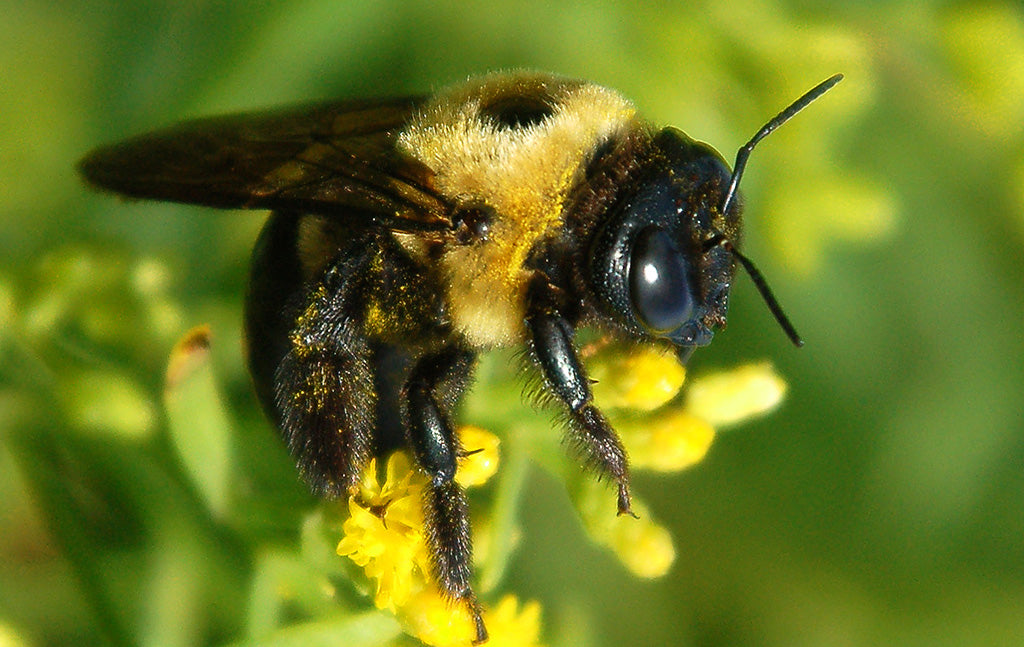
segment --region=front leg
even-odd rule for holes
[[[468,506],[464,491],[454,480],[461,448],[448,419],[448,411],[454,404],[466,384],[475,357],[470,352],[454,348],[449,348],[421,358],[412,370],[402,394],[407,438],[419,466],[429,477],[424,504],[426,538],[431,557],[433,574],[443,595],[465,603],[474,619],[477,645],[487,640],[487,633],[471,583],[471,566],[472,550]]]
[[[574,329],[562,315],[558,306],[558,288],[552,286],[545,276],[538,272],[529,285],[526,324],[531,337],[533,353],[552,392],[568,407],[570,416],[569,434],[576,445],[581,448],[588,461],[596,466],[600,474],[615,478],[618,488],[618,514],[632,514],[629,489],[629,474],[626,454],[619,439],[602,414],[594,404],[589,382],[579,361],[573,341]]]

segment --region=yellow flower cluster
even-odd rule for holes
[[[378,608],[387,608],[393,611],[406,604],[413,592],[422,585],[429,570],[429,556],[422,536],[423,520],[421,501],[424,478],[412,469],[411,464],[405,453],[397,451],[388,459],[383,482],[378,481],[378,467],[376,460],[372,461],[362,476],[358,493],[350,498],[348,504],[350,516],[343,525],[344,536],[337,548],[338,554],[350,557],[376,585],[373,601]]]
[[[634,470],[679,471],[703,459],[718,428],[768,412],[781,401],[787,386],[767,363],[753,364],[692,379],[684,398],[680,395],[687,373],[674,356],[650,347],[625,347],[614,344],[595,344],[584,349],[584,359],[594,380],[595,402],[607,411],[628,452]],[[398,451],[389,458],[382,471],[375,460],[364,473],[358,491],[348,502],[350,516],[343,526],[344,537],[336,550],[361,567],[372,585],[375,606],[393,611],[407,633],[434,647],[468,646],[476,633],[468,609],[443,598],[431,579],[428,549],[424,540],[422,498],[427,477],[415,469],[406,453]],[[639,518],[613,515],[606,486],[581,473],[573,482],[573,498],[589,535],[597,542],[611,549],[628,569],[638,577],[653,578],[667,574],[676,556],[671,533],[657,522],[646,505],[634,495],[633,508]],[[540,631],[540,607],[535,601],[522,606],[514,596],[507,596],[484,613],[492,647],[537,645]],[[482,485],[496,473],[499,460],[499,440],[493,434],[469,425],[458,432],[466,454],[460,458],[456,479],[464,488]]]
[[[376,460],[372,461],[362,476],[358,491],[348,502],[350,516],[343,524],[343,538],[337,548],[338,554],[348,557],[361,568],[375,586],[374,603],[379,608],[392,610],[407,633],[434,647],[461,647],[470,645],[475,635],[474,623],[466,608],[443,598],[431,579],[428,550],[423,533],[422,495],[427,478],[414,468],[406,452],[398,451],[391,455],[381,476]],[[492,647],[531,647],[539,644],[540,606],[533,601],[520,608],[515,596],[506,596],[492,609],[484,609],[484,619],[490,634],[488,645]],[[463,487],[482,485],[496,472],[499,458],[497,437],[479,428],[467,426],[458,431],[467,454],[460,458],[456,478]]]
[[[686,375],[675,357],[654,347],[625,348],[615,343],[588,348],[587,366],[595,380],[594,391],[596,403],[607,411],[627,450],[632,469],[665,472],[679,471],[702,460],[713,441],[716,427],[729,425],[767,413],[782,401],[787,386],[768,363],[757,363],[702,376],[690,382],[683,405],[677,403]],[[575,485],[574,500],[590,536],[597,542],[612,549],[626,567],[638,577],[653,578],[666,574],[674,561],[675,553],[670,533],[655,521],[643,502],[634,497],[633,508],[639,519],[609,515],[608,493],[605,488],[584,477]]]

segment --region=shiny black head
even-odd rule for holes
[[[649,155],[634,177],[637,181],[621,191],[591,245],[590,283],[607,315],[636,337],[667,340],[677,347],[681,358],[686,359],[694,348],[710,343],[715,330],[725,326],[729,294],[737,261],[747,270],[777,320],[795,344],[803,344],[752,262],[739,252],[742,208],[737,186],[754,145],[842,79],[838,74],[815,87],[770,121],[738,152],[733,171],[714,149],[673,128],[665,128],[652,138]]]
[[[642,171],[642,179],[617,201],[593,243],[590,273],[593,287],[610,315],[635,336],[665,339],[684,349],[709,344],[715,328],[724,326],[729,290],[735,269],[735,258],[719,243],[721,239],[739,240],[742,205],[734,202],[727,215],[720,210],[732,176],[725,160],[710,146],[693,140],[675,128],[665,128],[653,138],[651,154]]]

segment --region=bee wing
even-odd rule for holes
[[[449,207],[432,188],[432,174],[426,167],[395,150],[397,133],[423,99],[412,98],[375,101],[347,101],[260,113],[243,114],[190,121],[93,151],[80,164],[81,173],[93,184],[130,197],[161,200],[225,208],[252,208],[319,214],[363,225],[376,225],[404,231],[440,230],[450,227]]]

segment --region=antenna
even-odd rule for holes
[[[749,156],[755,145],[833,87],[844,78],[842,74],[837,74],[822,82],[799,98],[768,122],[743,146],[738,150],[731,180],[730,185],[722,204],[721,213],[726,214],[734,201],[737,189]]]
[[[729,187],[721,207],[721,214],[726,214],[735,201],[738,187],[748,159],[756,144],[829,90],[844,78],[842,74],[837,74],[820,83],[795,101],[768,122],[743,146],[738,150]],[[719,241],[740,263],[751,278],[770,311],[794,345],[800,348],[804,343],[769,287],[763,275],[749,258],[738,251],[731,241],[722,237]]]
[[[794,345],[802,348],[804,342],[776,299],[763,275],[749,258],[738,251],[728,239],[723,239],[720,243],[739,261],[752,280],[770,311]]]

